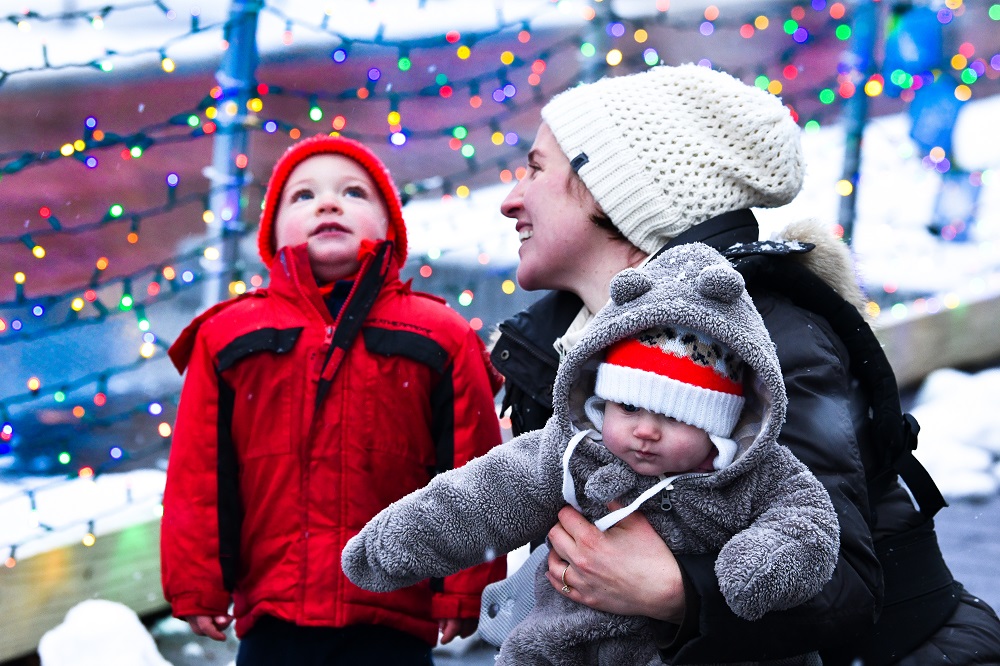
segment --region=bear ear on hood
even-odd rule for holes
[[[612,278],[610,286],[610,295],[615,304],[620,306],[637,298],[650,291],[653,286],[651,280],[643,273],[633,268],[626,268]]]
[[[708,298],[724,303],[734,303],[739,299],[745,288],[745,282],[743,276],[736,270],[728,265],[714,264],[704,268],[695,280],[695,288],[699,293]]]

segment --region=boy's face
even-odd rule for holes
[[[605,408],[602,433],[604,445],[616,456],[628,464],[636,473],[647,476],[682,473],[692,471],[710,471],[716,451],[706,431],[655,412],[619,403],[608,401]]]
[[[336,154],[322,154],[307,158],[292,170],[282,192],[275,220],[276,248],[306,244],[314,277],[321,284],[348,277],[356,273],[360,265],[357,256],[362,241],[385,239],[388,227],[388,211],[380,191],[367,171],[351,158]]]

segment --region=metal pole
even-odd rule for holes
[[[215,261],[208,260],[209,274],[203,293],[203,308],[230,297],[229,283],[236,271],[239,259],[239,242],[246,226],[241,215],[241,194],[247,181],[248,137],[246,122],[248,114],[247,104],[256,88],[255,72],[258,62],[256,35],[258,16],[264,0],[232,0],[225,35],[228,47],[216,78],[222,93],[218,100],[212,164],[204,171],[211,181],[210,208],[214,217],[208,225],[208,241],[219,251],[219,259]]]
[[[845,54],[845,62],[850,68],[851,79],[856,85],[855,93],[844,103],[843,118],[845,133],[845,154],[842,179],[852,185],[850,193],[841,198],[839,216],[844,241],[850,245],[856,213],[856,202],[859,178],[862,137],[868,114],[868,97],[864,90],[864,85],[875,71],[874,52],[879,23],[879,5],[872,0],[864,0],[856,6],[850,47]]]
[[[586,32],[586,41],[595,47],[596,54],[589,58],[583,57],[580,80],[586,83],[593,82],[599,79],[605,71],[604,59],[606,54],[608,41],[606,31],[611,15],[610,0],[591,0],[591,6],[595,12],[595,18],[590,21],[590,25]]]

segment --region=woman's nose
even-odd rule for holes
[[[523,187],[522,185],[524,178],[515,185],[505,198],[501,204],[500,210],[503,215],[510,218],[516,218],[519,211],[521,210],[523,202]]]

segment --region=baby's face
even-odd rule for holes
[[[388,211],[380,191],[367,171],[351,158],[337,154],[322,154],[307,158],[293,169],[284,187],[279,201],[275,223],[276,244],[278,248],[306,243],[313,272],[319,283],[326,283],[353,275],[359,269],[358,252],[362,241],[385,239],[388,227]]]
[[[627,405],[608,401],[605,408],[602,433],[603,443],[611,452],[630,466],[636,473],[647,476],[682,473],[692,471],[710,471],[717,452],[706,431],[663,415]]]

